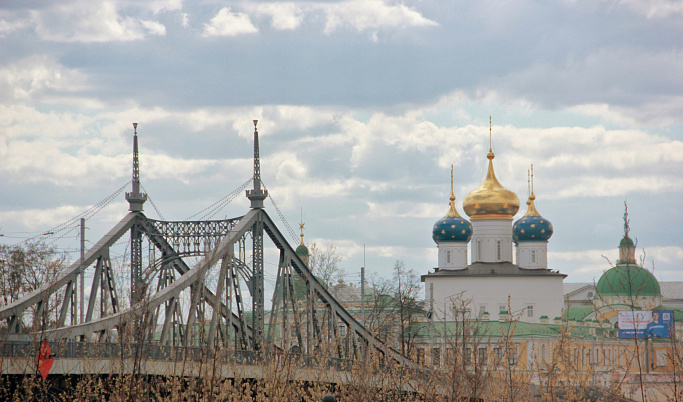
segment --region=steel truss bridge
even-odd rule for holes
[[[149,219],[141,209],[148,196],[140,191],[137,133],[135,124],[132,191],[125,194],[131,210],[80,259],[59,273],[55,279],[12,303],[0,307],[0,320],[5,322],[6,339],[46,339],[54,343],[77,342],[88,344],[155,344],[159,347],[188,348],[196,347],[234,352],[275,353],[294,351],[307,355],[325,353],[328,358],[353,359],[371,352],[407,365],[413,365],[409,360],[377,339],[342,306],[314,276],[304,260],[294,250],[262,206],[269,193],[261,185],[258,134],[254,120],[254,165],[253,188],[246,192],[252,206],[243,216],[220,220],[170,221]],[[276,248],[279,258],[271,307],[266,311],[264,284],[264,247]],[[115,275],[112,263],[112,247],[127,237],[130,245],[127,254],[131,274],[123,280]],[[89,295],[84,294],[83,279],[88,277]],[[122,302],[123,294],[131,298]]]

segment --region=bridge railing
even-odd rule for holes
[[[324,367],[341,371],[348,371],[351,367],[351,360],[332,357],[322,360],[318,357],[293,354],[289,355],[285,358],[281,353],[263,353],[245,350],[217,351],[198,346],[185,347],[167,346],[151,343],[139,344],[101,343],[73,342],[52,342],[50,346],[51,352],[55,359],[134,359],[160,361],[198,361],[215,359],[221,364],[260,365],[270,363],[283,363],[287,359],[300,367]],[[40,347],[40,342],[22,341],[0,341],[0,358],[36,358]]]

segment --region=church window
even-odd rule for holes
[[[497,248],[497,261],[501,261],[502,259],[502,244],[501,240],[497,240],[496,244]]]
[[[531,263],[536,263],[536,250],[531,250]]]
[[[526,307],[527,313],[527,317],[534,317],[534,306],[532,305],[527,305],[527,309]]]
[[[447,251],[446,254],[447,263],[450,264],[451,262],[451,251]]]
[[[481,240],[477,240],[477,259],[478,261],[482,261],[482,253]]]

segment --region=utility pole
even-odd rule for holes
[[[80,309],[79,323],[84,323],[84,287],[85,265],[84,261],[85,245],[85,218],[80,218],[80,262],[81,260],[80,269]]]
[[[361,321],[363,326],[365,327],[365,266],[361,267]]]
[[[434,365],[434,360],[433,335],[433,321],[434,299],[434,284],[435,283],[431,282],[429,287],[430,299],[429,316],[428,314],[429,320],[429,328],[430,350],[431,364]]]

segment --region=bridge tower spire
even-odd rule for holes
[[[247,190],[246,194],[248,199],[251,201],[251,208],[255,209],[258,208],[263,208],[263,202],[266,197],[267,199],[268,194],[267,190],[263,190],[261,187],[260,162],[259,147],[259,141],[257,127],[258,120],[253,120],[254,126],[254,162],[253,185],[253,190]]]
[[[147,198],[147,194],[140,192],[140,178],[139,165],[138,148],[137,127],[138,123],[133,123],[134,130],[133,149],[133,163],[132,186],[132,191],[125,194],[126,199],[129,203],[129,210],[133,212],[139,212],[143,210],[143,205]]]
[[[144,291],[142,283],[142,234],[138,225],[131,226],[131,306],[141,301]],[[125,198],[129,203],[131,212],[142,212],[144,203],[147,199],[147,194],[140,192],[140,179],[138,149],[137,127],[138,123],[133,123],[134,130],[133,153],[133,164],[132,191],[125,194]]]
[[[259,215],[252,228],[252,238],[253,242],[252,249],[252,310],[252,316],[253,344],[254,350],[259,350],[263,347],[265,307],[264,290],[264,269],[263,246],[263,238],[264,224],[262,219]],[[263,202],[268,195],[267,190],[262,189],[261,184],[260,166],[259,143],[257,126],[258,120],[253,120],[254,126],[254,160],[253,189],[246,192],[246,196],[251,202],[251,209],[263,210],[264,206]]]

